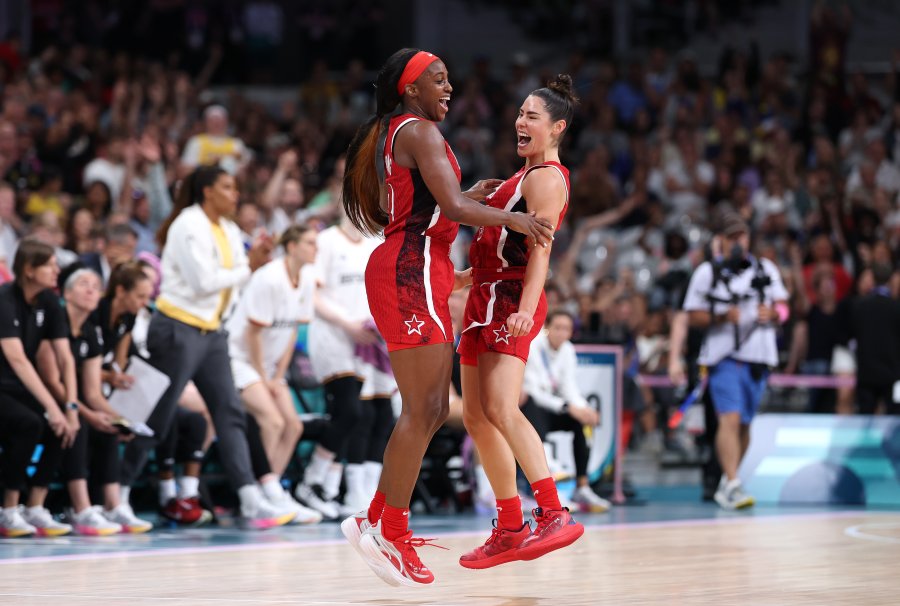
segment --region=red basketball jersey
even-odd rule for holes
[[[458,349],[464,365],[477,365],[478,355],[486,351],[514,356],[526,363],[531,343],[542,328],[547,311],[546,298],[542,292],[533,316],[534,324],[530,334],[514,338],[508,331],[506,324],[508,317],[518,310],[524,286],[525,271],[531,251],[525,235],[497,226],[480,228],[470,248],[470,260],[473,270],[473,284],[466,303],[464,329]],[[522,169],[502,184],[485,202],[490,206],[512,212],[527,212],[527,202],[521,193],[522,182],[529,171],[541,168],[558,171],[564,180],[566,189],[566,202],[557,220],[556,229],[561,224],[568,206],[569,182],[567,169],[555,161]]]
[[[454,268],[449,256],[450,247],[458,231],[458,224],[444,216],[417,169],[407,168],[394,163],[393,146],[398,131],[406,125],[421,119],[408,113],[391,119],[385,141],[384,164],[388,203],[389,223],[385,230],[385,241],[371,254],[366,271],[366,289],[371,313],[390,350],[450,342],[453,338],[448,302],[454,282]],[[455,156],[445,141],[446,154],[459,180],[460,172]]]
[[[470,247],[470,264],[476,270],[496,270],[501,273],[504,268],[525,268],[531,249],[526,243],[526,236],[517,232],[513,232],[502,226],[480,227]],[[528,212],[527,203],[521,192],[522,181],[529,172],[541,168],[551,168],[557,170],[563,178],[566,186],[566,202],[555,225],[556,229],[561,225],[568,207],[569,187],[569,171],[557,162],[548,162],[528,168],[523,168],[510,178],[503,182],[499,188],[486,199],[485,203],[489,206],[510,212]]]
[[[385,173],[385,184],[387,189],[389,222],[384,231],[385,238],[400,230],[430,237],[441,242],[452,243],[458,232],[459,224],[445,217],[442,213],[434,197],[428,189],[418,170],[401,166],[394,161],[393,146],[399,130],[412,122],[422,119],[412,114],[404,114],[390,119],[385,145],[383,158]],[[446,153],[458,180],[461,180],[461,172],[456,158],[447,142],[444,141]]]

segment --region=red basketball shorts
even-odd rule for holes
[[[397,232],[388,237],[370,256],[365,275],[366,290],[371,314],[390,351],[443,343],[453,342],[453,335],[448,302],[454,283],[454,268],[449,256],[450,244],[408,232]]]
[[[461,357],[461,365],[477,366],[478,355],[487,352],[498,353],[513,356],[527,362],[531,343],[543,328],[547,313],[547,303],[543,291],[533,317],[534,325],[527,335],[515,337],[510,334],[506,323],[509,316],[518,310],[524,283],[521,279],[474,283],[469,293],[465,311],[464,330],[457,349]]]

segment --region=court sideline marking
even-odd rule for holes
[[[255,543],[167,548],[147,550],[99,552],[28,557],[19,557],[0,559],[0,565],[31,564],[76,561],[91,561],[135,557],[167,556],[208,553],[220,553],[306,547],[317,547],[348,544],[344,538],[307,541],[291,541],[267,543]],[[888,512],[855,511],[848,510],[843,511],[790,514],[780,514],[769,516],[749,516],[742,514],[725,517],[663,521],[633,522],[620,522],[586,527],[586,531],[613,531],[628,528],[667,528],[688,527],[702,525],[724,525],[742,523],[749,521],[786,521],[854,517],[862,515],[876,515]],[[475,531],[454,531],[442,533],[442,537],[454,538],[481,537],[486,533],[483,529]],[[11,539],[7,541],[20,541],[23,539]]]

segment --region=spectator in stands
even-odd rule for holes
[[[90,252],[82,256],[81,260],[87,268],[91,269],[101,276],[104,287],[108,284],[111,273],[118,265],[134,259],[136,251],[138,234],[129,224],[112,224],[107,228],[103,239],[102,252]]]
[[[228,112],[222,105],[210,105],[204,110],[203,115],[205,129],[203,133],[195,135],[188,140],[181,158],[181,171],[185,175],[198,166],[217,165],[221,167],[230,174],[235,175],[247,165],[252,158],[252,154],[241,139],[229,135]]]
[[[0,182],[0,254],[4,255],[10,265],[14,259],[19,237],[19,230],[21,227],[21,221],[15,211],[15,194],[13,188],[8,184],[4,182]]]
[[[875,263],[872,268],[875,287],[873,291],[855,301],[850,312],[850,337],[856,341],[857,371],[856,395],[859,414],[872,414],[882,409],[892,414],[900,414],[900,404],[895,400],[900,380],[900,340],[894,337],[900,333],[900,302],[891,294],[889,286],[893,272],[893,266],[883,263]]]
[[[610,503],[593,492],[590,486],[587,471],[590,449],[584,434],[585,427],[596,427],[600,422],[599,413],[581,394],[575,379],[577,361],[574,347],[570,341],[574,326],[574,318],[566,312],[557,310],[549,313],[545,322],[545,330],[538,335],[532,343],[524,377],[523,395],[526,399],[522,411],[536,429],[542,440],[546,441],[547,433],[553,431],[571,432],[573,436],[573,452],[576,474],[576,486],[570,500],[585,511],[604,512],[610,508]]]

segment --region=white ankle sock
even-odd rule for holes
[[[176,482],[174,478],[160,480],[159,485],[159,499],[160,505],[164,506],[172,499],[176,498],[177,492]],[[122,501],[125,501],[124,496]]]
[[[190,476],[182,476],[179,481],[180,495],[181,498],[191,498],[199,496],[199,478]]]
[[[257,507],[264,499],[261,489],[256,484],[249,484],[239,488],[237,492],[241,504],[242,510],[247,510],[256,511]]]
[[[344,475],[346,486],[346,495],[345,502],[350,503],[360,502],[370,500],[374,497],[374,493],[368,495],[365,469],[362,464],[347,464],[344,471]]]
[[[339,463],[332,463],[325,476],[322,486],[324,494],[327,499],[331,500],[335,499],[340,491],[340,486],[343,473],[343,465]]]
[[[261,484],[262,492],[270,501],[279,498],[284,492],[279,480],[276,477]]]
[[[303,483],[309,486],[320,485],[324,484],[326,476],[332,464],[334,459],[333,455],[329,457],[321,455],[319,452],[315,452],[312,457],[305,471]]]
[[[365,461],[363,465],[365,472],[365,482],[366,492],[370,498],[374,496],[377,490],[383,468],[383,464],[373,461]]]
[[[120,502],[125,504],[129,504],[131,487],[124,484],[120,486]]]

